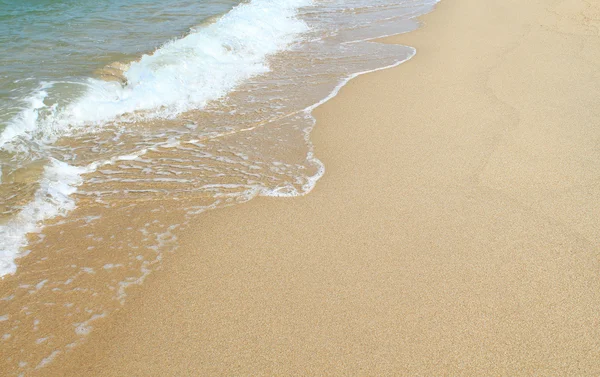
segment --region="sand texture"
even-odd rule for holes
[[[239,206],[209,212],[181,238],[181,248],[133,294],[123,309],[100,323],[85,344],[41,371],[48,375],[109,376],[320,375],[600,375],[600,3],[582,0],[444,0],[415,33],[388,38],[387,42],[417,46],[417,57],[397,68],[364,75],[350,82],[338,96],[315,111],[318,122],[312,135],[317,154],[326,165],[326,173],[310,195],[292,199],[261,198]]]

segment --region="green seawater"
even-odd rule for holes
[[[45,82],[61,82],[78,81],[86,77],[93,77],[97,70],[113,62],[127,62],[135,59],[144,53],[151,52],[169,40],[180,37],[194,27],[214,17],[225,13],[240,2],[236,0],[17,0],[0,0],[0,132],[12,118],[28,105],[27,97]],[[69,93],[69,87],[64,85],[63,92],[53,95],[68,97],[77,93]]]

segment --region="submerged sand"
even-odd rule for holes
[[[206,213],[181,239],[181,248],[132,295],[121,311],[100,323],[84,345],[40,371],[50,375],[122,376],[127,375],[594,375],[600,374],[600,184],[600,105],[600,5],[584,0],[515,1],[445,0],[424,21],[425,27],[407,35],[389,38],[386,42],[417,46],[417,56],[399,67],[359,77],[348,84],[337,97],[315,111],[318,121],[311,138],[328,171],[310,195],[293,199],[262,198],[242,205]]]

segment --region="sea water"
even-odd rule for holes
[[[373,38],[410,31],[417,27],[416,17],[431,10],[436,0],[350,0],[150,1],[35,1],[21,2],[0,0],[0,274],[5,278],[0,281],[0,345],[7,356],[0,368],[17,372],[43,367],[82,342],[95,325],[126,301],[128,287],[141,284],[166,256],[177,249],[179,232],[192,227],[203,212],[245,202],[257,196],[297,196],[309,193],[326,170],[313,151],[309,133],[315,124],[310,111],[331,97],[349,80],[359,74],[397,65],[416,54],[412,47],[374,43]]]

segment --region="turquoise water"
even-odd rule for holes
[[[94,76],[95,71],[114,62],[128,62],[145,53],[149,53],[167,41],[179,37],[188,32],[190,28],[200,24],[210,18],[227,12],[240,1],[233,0],[188,1],[174,0],[101,0],[0,0],[0,129],[26,105],[25,98],[43,82],[58,80],[78,80],[83,77]]]

